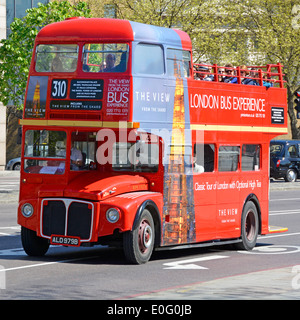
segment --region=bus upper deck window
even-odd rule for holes
[[[134,72],[136,73],[143,74],[160,75],[164,74],[164,61],[163,48],[159,45],[147,44],[141,43],[136,46],[134,57]]]
[[[92,44],[85,44],[83,52],[83,64],[82,68],[84,72],[102,72],[106,73],[113,72],[125,72],[127,69],[129,45],[122,43],[118,43],[100,44],[94,43]]]
[[[35,70],[38,72],[73,72],[76,70],[78,58],[78,46],[74,44],[69,45],[65,44],[60,45],[58,44],[39,44],[36,49],[36,61]]]
[[[167,49],[167,74],[170,76],[188,77],[190,76],[191,56],[190,52],[185,50],[173,49]]]

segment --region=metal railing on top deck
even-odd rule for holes
[[[243,84],[244,78],[254,80],[249,84],[262,86],[273,87],[273,86],[283,88],[285,82],[283,79],[284,74],[282,72],[283,65],[279,64],[269,64],[265,66],[248,66],[245,68],[239,67],[231,67],[219,66],[216,64],[211,65],[205,64],[193,64],[193,71],[194,79],[199,80],[207,80],[215,82],[219,82]],[[232,79],[234,82],[227,82],[226,79]]]

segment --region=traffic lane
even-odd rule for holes
[[[0,228],[3,227],[8,227],[17,226],[17,214],[18,204],[17,202],[7,203],[1,203],[0,201]],[[1,229],[0,231],[1,233]]]
[[[299,232],[300,220],[300,190],[293,190],[289,190],[273,191],[270,192],[269,211],[269,225],[273,225],[277,226],[288,227],[288,233]]]
[[[0,171],[0,201],[1,205],[6,203],[13,204],[17,204],[18,202],[19,195],[20,179],[20,174],[19,172],[9,171]],[[1,210],[0,213],[2,212]]]
[[[80,260],[80,254],[77,250],[67,253],[60,253],[56,252],[52,259],[51,254],[46,256],[44,260],[29,259],[32,266],[26,264],[27,268],[15,268],[7,269],[6,273],[7,279],[7,289],[3,291],[1,298],[6,299],[31,299],[117,299],[128,296],[135,296],[150,291],[162,290],[175,285],[184,285],[188,284],[190,279],[194,282],[199,280],[199,273],[195,270],[189,273],[188,281],[182,277],[178,278],[178,272],[165,273],[162,269],[162,261],[154,259],[144,265],[130,265],[125,262],[124,257],[120,250],[106,249],[102,248],[97,250],[88,249],[83,253]],[[57,262],[58,256],[65,260],[61,260]],[[186,257],[190,255],[183,255]]]
[[[33,258],[17,255],[4,258],[0,263],[9,263],[10,265],[6,272],[7,278],[7,288],[1,297],[13,299],[33,298],[46,299],[114,299],[139,296],[149,292],[157,292],[162,290],[215,280],[221,278],[254,272],[271,268],[281,268],[287,266],[296,265],[299,260],[299,253],[284,254],[277,255],[271,254],[265,250],[263,254],[242,252],[233,250],[228,246],[218,247],[170,251],[162,251],[154,253],[153,258],[147,264],[138,266],[126,264],[122,251],[113,249],[97,248],[92,249],[53,247],[44,258]],[[271,247],[277,244],[278,238],[269,239],[267,237],[258,240],[258,248],[264,248],[271,243]],[[184,268],[170,268],[170,262],[175,266]],[[284,242],[292,245],[293,242]]]
[[[48,254],[42,258],[35,258],[27,257],[21,248],[19,235],[11,235],[11,237],[1,237],[0,246],[12,248],[0,257],[0,264],[6,268],[7,284],[7,289],[1,291],[1,299],[4,291],[7,298],[36,298],[61,299],[65,298],[84,299],[115,299],[130,296],[138,296],[146,292],[155,292],[178,286],[179,287],[195,283],[205,282],[231,276],[285,266],[291,266],[299,264],[299,253],[282,253],[291,249],[295,250],[300,241],[300,236],[287,234],[259,237],[257,248],[249,254],[238,252],[234,250],[229,246],[155,252],[150,262],[145,265],[139,266],[128,265],[121,250],[110,249],[95,247],[91,249],[87,248],[75,248],[51,247]],[[295,228],[295,233],[300,232],[296,227],[300,225],[297,221],[297,215],[270,215],[270,223],[282,225]],[[269,254],[275,249],[283,252],[276,254]],[[256,249],[264,252],[255,253]],[[263,248],[272,248],[267,250]]]
[[[70,248],[55,247],[50,249],[48,254],[42,258],[35,258],[23,256],[15,256],[16,261],[10,260],[6,260],[6,275],[6,289],[0,292],[0,299],[108,299],[117,295],[116,293],[123,289],[123,284],[118,281],[115,275],[122,275],[120,268],[124,262],[120,256],[119,250],[100,248],[94,249],[78,250]],[[134,270],[131,269],[130,277],[134,277]],[[126,280],[131,283],[131,280]]]
[[[0,192],[3,191],[5,192],[19,190],[20,179],[19,175],[17,176],[0,176]]]
[[[300,211],[300,190],[283,190],[279,191],[277,190],[275,191],[271,191],[270,193],[269,208],[270,211],[291,209],[298,210]]]
[[[162,268],[164,262],[168,264],[175,259],[179,260],[215,256],[216,251],[193,253],[189,250],[183,250],[179,256],[175,257],[167,253],[164,258],[151,260],[148,264],[140,266],[124,265],[119,253],[110,249],[106,253],[102,252],[100,257],[98,252],[91,258],[91,252],[87,252],[82,256],[83,260],[58,262],[52,261],[49,256],[46,260],[31,260],[31,264],[44,264],[34,268],[25,268],[6,272],[7,280],[7,288],[1,298],[6,299],[100,299],[116,299],[134,297],[151,292],[157,292],[176,287],[180,287],[202,282],[206,282],[226,277],[250,273],[254,271],[265,270],[272,264],[272,268],[276,268],[274,262],[279,263],[275,256],[266,256],[245,255],[235,252],[225,252],[231,257],[228,259],[203,262],[200,264],[208,269],[176,269],[172,270]],[[64,258],[73,258],[72,254],[65,254]],[[80,259],[77,252],[74,259]],[[224,255],[224,249],[221,254]],[[56,254],[54,258],[58,259]],[[189,251],[190,255],[185,252]]]

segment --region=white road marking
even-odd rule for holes
[[[87,259],[91,259],[91,257],[86,257],[82,258],[76,258],[67,260],[55,261],[43,263],[30,265],[23,266],[10,268],[4,269],[0,269],[0,272],[5,272],[10,271],[23,269],[30,268],[45,266],[54,264],[70,262],[75,261]]]
[[[273,254],[271,255],[285,254],[298,253],[300,252],[300,248],[299,246],[281,245],[271,245],[269,246],[262,246],[256,247],[251,251],[238,251],[239,253],[248,254],[269,254],[267,255]]]
[[[295,209],[293,210],[285,210],[275,211],[271,211],[269,212],[269,216],[283,215],[296,214],[300,214],[300,210],[295,210]]]
[[[19,235],[15,233],[18,232],[20,232],[21,228],[20,226],[14,226],[10,227],[0,227],[1,232],[2,230],[9,231],[14,231],[14,233],[0,232],[0,236],[14,236]]]
[[[10,249],[0,250],[0,257],[3,256],[9,256],[22,255],[26,255],[26,254],[23,249],[24,248],[13,248],[15,249]]]
[[[91,256],[87,257],[83,257],[70,259],[64,260],[54,261],[41,263],[28,265],[25,265],[17,267],[10,268],[4,269],[6,268],[0,268],[0,272],[4,272],[18,270],[30,268],[46,266],[61,263],[65,263],[89,259],[94,259],[99,257],[97,256]],[[24,248],[13,248],[15,249],[0,250],[0,259],[2,254],[7,256],[12,255],[26,255],[26,254],[23,249]]]
[[[291,201],[300,200],[300,196],[299,198],[294,198],[280,199],[269,199],[269,201]]]
[[[295,232],[297,233],[282,233],[274,235],[273,234],[269,235],[267,235],[259,236],[258,239],[267,239],[271,238],[282,237],[291,236],[300,235],[300,232]]]
[[[213,256],[209,256],[197,258],[189,259],[185,260],[181,260],[168,263],[164,263],[163,265],[168,267],[163,268],[165,269],[208,269],[208,268],[194,264],[192,263],[195,262],[199,262],[213,260],[225,258],[228,258],[228,256],[214,255]]]

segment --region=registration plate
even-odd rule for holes
[[[62,236],[56,235],[52,235],[51,238],[51,244],[56,245],[60,245],[75,246],[79,246],[80,244],[80,238],[78,237]]]

